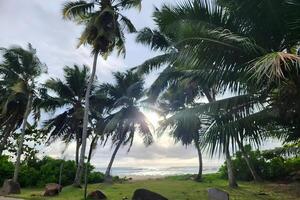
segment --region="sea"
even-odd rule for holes
[[[163,167],[159,168],[149,167],[136,167],[138,168],[130,167],[118,167],[112,168],[111,174],[114,176],[126,177],[135,176],[167,176],[176,175],[193,174],[197,174],[198,172],[198,167],[194,166],[188,166],[184,167],[167,167],[163,168]],[[211,166],[209,167],[204,167],[203,170],[203,174],[218,172],[219,166]],[[96,171],[105,172],[105,168],[96,168]]]

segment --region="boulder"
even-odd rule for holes
[[[132,200],[168,200],[168,199],[157,193],[144,189],[138,189],[134,192]]]
[[[8,179],[4,181],[2,188],[0,192],[0,193],[4,195],[11,194],[19,194],[21,193],[20,184],[18,182],[14,182],[12,179]]]
[[[97,190],[95,191],[94,191],[88,194],[87,199],[90,200],[106,200],[107,198],[105,194],[98,190]]]
[[[45,189],[44,196],[54,196],[58,195],[61,191],[62,190],[62,186],[58,184],[54,183],[48,183],[50,184],[46,184]]]
[[[209,189],[208,190],[208,199],[211,200],[229,200],[229,194],[226,192],[219,189],[213,188]]]

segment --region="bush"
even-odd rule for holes
[[[277,180],[286,178],[290,174],[295,171],[300,170],[300,158],[285,158],[281,156],[273,154],[261,152],[257,150],[258,151],[251,151],[251,148],[249,146],[245,148],[250,160],[259,176],[266,180]],[[232,160],[235,171],[236,177],[239,180],[246,181],[250,181],[254,179],[241,152],[237,152]],[[227,170],[227,166],[226,162],[220,167],[219,171],[222,178],[228,178]]]
[[[58,183],[59,179],[60,171],[61,164],[63,164],[62,179],[62,185],[64,186],[72,184],[75,177],[76,170],[76,166],[75,161],[66,161],[52,158],[48,157],[45,157],[41,160],[35,158],[25,161],[21,164],[19,177],[19,181],[22,187],[30,187],[37,186],[42,187],[46,185],[44,184],[51,183]],[[2,185],[4,180],[7,179],[12,178],[14,170],[14,163],[10,161],[8,156],[0,156],[0,184]],[[94,168],[91,164],[88,168],[89,176],[89,183],[99,183],[104,181],[104,175],[99,172],[93,172]]]
[[[0,181],[1,187],[5,179],[8,179],[12,177],[13,175],[14,170],[14,166],[12,162],[9,161],[9,157],[7,156],[0,156]]]
[[[75,177],[76,169],[76,165],[74,161],[66,161],[55,159],[49,157],[45,157],[41,162],[44,163],[40,168],[40,173],[41,175],[40,179],[38,183],[39,186],[43,186],[48,183],[54,183],[58,182],[60,173],[60,169],[62,163],[63,164],[62,175],[62,183],[60,183],[64,186],[71,184],[72,184]]]
[[[88,182],[91,183],[102,183],[104,180],[104,174],[100,172],[91,172],[88,176]]]

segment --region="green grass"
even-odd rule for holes
[[[148,180],[132,182],[128,182],[110,185],[102,184],[97,184],[89,185],[89,191],[97,190],[97,189],[102,191],[107,195],[109,200],[121,200],[125,197],[131,198],[135,189],[140,188],[145,188],[159,193],[171,200],[203,200],[207,199],[207,188],[218,188],[226,191],[230,193],[230,200],[293,200],[300,199],[300,191],[296,191],[300,189],[300,183],[287,184],[264,183],[258,184],[246,182],[239,182],[239,189],[230,189],[227,185],[227,181],[219,178],[217,174],[211,174],[209,175],[205,175],[203,182],[198,183],[192,180],[191,181],[189,176],[178,176],[157,180]],[[37,200],[48,199],[59,200],[78,200],[82,199],[83,189],[79,189],[69,186],[64,188],[58,197],[47,198],[42,196],[43,189],[22,189],[22,194],[14,196],[19,198]]]

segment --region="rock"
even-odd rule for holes
[[[162,196],[161,195],[151,191],[144,189],[138,189],[134,192],[132,200],[168,200],[168,199]]]
[[[208,189],[208,199],[211,200],[229,200],[229,194],[227,192],[214,188],[210,188],[212,189]]]
[[[62,187],[62,186],[58,184],[54,183],[48,183],[50,184],[46,184],[45,189],[44,196],[54,196],[59,194],[60,191],[61,193]]]
[[[19,194],[21,193],[20,184],[18,182],[14,182],[12,179],[8,179],[4,181],[2,188],[0,193],[4,195],[11,194]]]
[[[98,190],[97,190],[95,191],[94,191],[88,194],[87,199],[90,200],[106,200],[107,198],[105,194]]]

